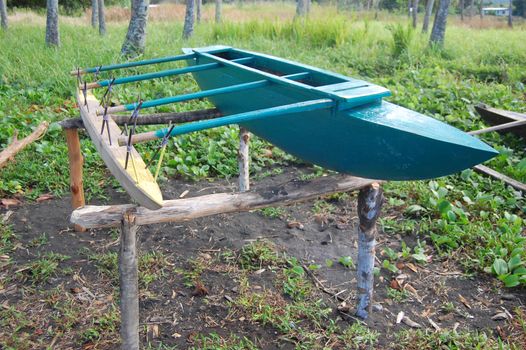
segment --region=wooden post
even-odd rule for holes
[[[138,263],[136,241],[136,235],[138,227],[135,223],[135,217],[132,211],[128,211],[124,213],[121,223],[120,252],[119,257],[120,300],[121,326],[120,332],[122,345],[120,347],[124,350],[139,350],[139,311],[138,278]]]
[[[358,257],[357,270],[358,292],[358,302],[356,316],[365,320],[371,310],[374,285],[374,276],[373,272],[375,257],[375,244],[376,246],[375,236],[377,231],[376,226],[376,222],[380,214],[381,207],[383,203],[383,193],[378,182],[361,189],[358,198],[358,208],[357,208],[359,220],[358,237]]]
[[[239,131],[239,140],[240,138],[238,155],[239,177],[239,191],[242,192],[248,191],[250,189],[249,174],[249,161],[250,157],[249,152],[249,148],[250,134],[248,130],[240,126]]]
[[[83,159],[80,147],[80,143],[78,129],[74,128],[69,129],[65,129],[66,141],[67,141],[70,175],[70,187],[72,198],[72,210],[76,209],[85,205],[85,202],[83,186]],[[78,232],[84,232],[86,229],[81,226],[76,224],[74,229]]]

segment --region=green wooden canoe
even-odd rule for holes
[[[185,54],[194,54],[193,58],[186,61],[190,66],[219,63],[222,68],[191,72],[203,92],[263,80],[271,83],[208,97],[224,115],[250,114],[254,111],[326,98],[334,102],[332,107],[285,114],[275,117],[237,119],[236,122],[262,138],[305,161],[336,171],[363,177],[387,180],[408,180],[432,178],[455,173],[490,159],[497,154],[495,150],[478,139],[440,121],[383,100],[390,93],[387,89],[370,83],[272,56],[226,47],[215,46],[198,49],[184,49]],[[188,125],[173,135],[207,128],[201,122]],[[233,62],[244,58],[251,58],[243,63]]]

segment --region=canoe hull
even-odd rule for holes
[[[298,158],[325,168],[362,177],[386,180],[410,180],[434,178],[454,173],[478,164],[496,155],[496,151],[481,141],[457,129],[434,119],[385,101],[380,101],[341,111],[334,109],[284,115],[278,118],[256,120],[241,124],[255,134]],[[271,85],[266,87],[211,97],[209,98],[224,115],[228,115],[319,98],[319,96],[309,90],[277,85]],[[257,80],[250,72],[228,67],[217,70],[204,72],[194,72],[193,76],[202,90],[212,89]],[[208,62],[200,58],[199,65]]]

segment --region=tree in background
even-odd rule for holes
[[[423,22],[422,31],[423,33],[427,33],[431,16],[434,3],[434,0],[427,0],[426,5],[424,18]]]
[[[412,17],[412,22],[413,28],[416,28],[417,26],[417,20],[418,10],[419,0],[413,0]]]
[[[222,3],[222,0],[215,0],[215,21],[216,23],[220,23],[221,21]]]
[[[58,46],[60,43],[58,23],[58,0],[47,0],[47,8],[46,31],[46,35],[45,39],[48,46]]]
[[[512,18],[513,16],[513,1],[511,0],[509,0],[509,8],[508,21],[508,25],[511,29],[513,26]]]
[[[459,9],[461,20],[462,21],[464,21],[464,0],[459,0]]]
[[[438,8],[436,12],[433,26],[430,38],[430,45],[436,45],[443,46],[446,28],[448,12],[449,10],[450,0],[439,0]]]
[[[2,28],[2,29],[7,30],[8,28],[8,20],[6,4],[4,1],[5,0],[0,0],[0,24]]]
[[[515,10],[513,13],[514,15],[519,16],[526,18],[526,0],[513,0],[513,5],[514,3]]]
[[[201,15],[202,7],[202,0],[196,0],[196,17],[197,23],[200,23],[201,21],[202,13]]]
[[[91,24],[93,28],[97,28],[98,24],[98,0],[91,0],[92,13],[91,16]]]
[[[306,1],[308,0],[297,0],[296,15],[296,17],[302,17],[306,15],[307,11],[307,6]]]
[[[132,0],[131,5],[131,17],[126,37],[121,50],[121,54],[128,57],[135,57],[143,53],[145,48],[148,5],[147,0]]]
[[[106,33],[105,14],[105,5],[104,0],[97,0],[98,4],[98,10],[99,30],[99,34],[103,37]]]
[[[185,22],[184,20],[183,36],[182,34],[183,39],[187,39],[191,37],[193,33],[194,27],[194,0],[187,0],[186,3]]]

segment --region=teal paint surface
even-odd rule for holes
[[[338,104],[338,108],[283,114],[278,118],[262,118],[238,122],[250,131],[303,160],[332,170],[364,177],[387,180],[407,180],[432,178],[451,174],[476,165],[495,156],[497,152],[485,143],[459,130],[437,120],[377,98],[371,99],[361,99],[376,88],[372,84],[275,57],[224,47],[222,52],[215,46],[214,50],[219,60],[208,54],[197,55],[195,59],[189,60],[190,64],[203,64],[249,56],[254,57],[252,68],[229,64],[225,69],[192,73],[202,90],[216,89],[225,86],[241,84],[264,77],[274,82],[277,78],[268,78],[269,74],[278,72],[282,75],[309,72],[305,81],[270,84],[263,87],[208,97],[224,115],[236,114],[317,99],[321,96],[328,96]],[[205,48],[196,51],[206,52]]]

